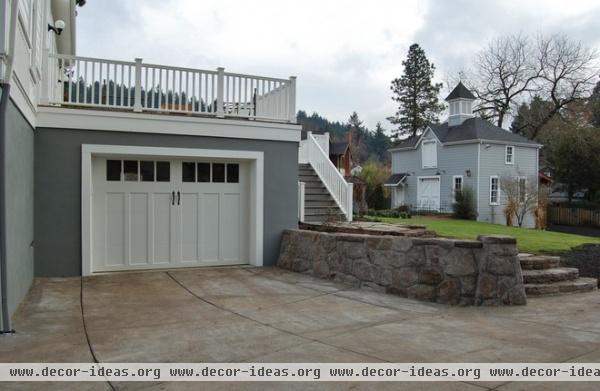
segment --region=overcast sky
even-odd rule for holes
[[[390,97],[389,82],[402,73],[401,62],[405,57],[410,44],[417,42],[424,48],[428,57],[437,66],[436,77],[440,82],[469,64],[475,52],[495,36],[514,33],[546,33],[563,32],[593,47],[600,47],[600,0],[466,0],[322,1],[304,0],[300,1],[154,0],[135,1],[113,0],[88,0],[84,8],[78,8],[78,55],[124,60],[140,57],[148,62],[213,70],[222,65],[227,71],[279,77],[298,76],[297,107],[311,113],[315,111],[331,120],[345,121],[353,110],[371,127],[380,120],[387,129],[391,126],[385,119],[396,111]]]

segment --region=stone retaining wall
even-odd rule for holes
[[[340,233],[329,233],[301,230],[286,230],[283,234],[278,266],[293,271],[311,274],[318,277],[354,284],[419,300],[462,305],[518,305],[526,303],[526,298],[515,238],[503,236],[479,236],[478,240],[468,241],[439,238],[419,238]]]

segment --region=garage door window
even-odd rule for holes
[[[123,165],[124,167],[124,180],[127,181],[133,181],[137,182],[139,178],[138,173],[138,161],[132,160],[125,160]]]
[[[239,181],[239,165],[237,164],[227,164],[227,182],[230,183],[238,183]]]
[[[211,173],[211,164],[209,163],[197,163],[198,178],[198,182],[203,182],[205,183],[210,182],[211,176],[210,171]]]
[[[221,183],[225,182],[225,164],[223,163],[213,163],[212,166],[212,182],[215,183]]]
[[[141,181],[144,182],[153,182],[154,180],[154,168],[155,166],[154,161],[141,161],[140,164],[140,173]]]
[[[196,164],[193,162],[183,162],[182,165],[182,181],[185,182],[194,182],[196,181],[195,172]]]
[[[109,181],[120,181],[121,179],[121,160],[107,160],[106,171],[106,180]]]
[[[166,161],[157,161],[156,164],[156,178],[157,182],[169,182],[170,180],[170,162]]]

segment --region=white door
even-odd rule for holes
[[[422,209],[439,211],[440,207],[440,177],[426,177],[424,178],[418,178],[417,188],[418,208]]]
[[[249,232],[248,209],[249,167],[244,163],[233,161],[188,159],[95,157],[92,162],[93,178],[92,272],[107,271],[248,263]]]

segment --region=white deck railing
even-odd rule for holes
[[[347,182],[329,158],[313,135],[309,132],[307,136],[306,151],[306,156],[308,161],[339,207],[346,217],[346,221],[352,221],[353,207],[353,184]]]
[[[85,107],[95,107],[111,109],[127,109],[138,112],[145,111],[209,115],[217,117],[235,117],[296,123],[295,104],[295,77],[284,79],[229,73],[220,68],[215,71],[176,67],[143,63],[141,58],[131,62],[62,55],[48,55],[48,75],[49,79],[47,96],[42,96],[40,104]]]

